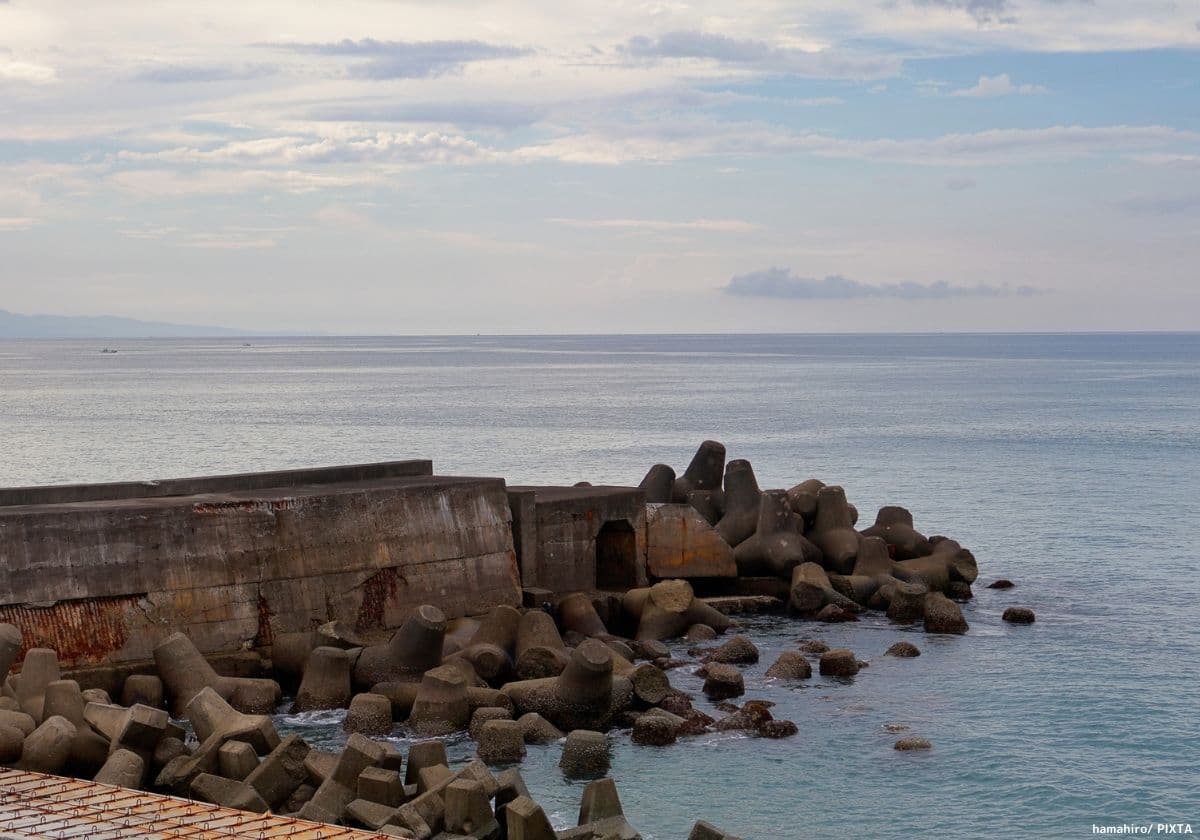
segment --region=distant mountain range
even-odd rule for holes
[[[134,338],[235,336],[252,335],[250,332],[220,327],[185,325],[148,321],[112,316],[64,316],[39,314],[27,315],[14,313],[0,309],[0,338]]]

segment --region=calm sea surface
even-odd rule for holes
[[[683,468],[700,439],[713,437],[753,463],[762,487],[785,487],[812,476],[843,484],[869,523],[880,504],[903,503],[926,533],[948,533],[975,551],[982,572],[965,637],[930,637],[874,618],[852,625],[816,625],[771,618],[746,621],[764,660],[746,671],[748,696],[774,700],[776,713],[799,724],[799,736],[779,742],[713,734],[666,748],[639,747],[616,735],[613,769],[629,819],[650,839],[684,838],[694,819],[705,818],[745,838],[1088,837],[1094,825],[1185,821],[1200,826],[1200,335],[1039,336],[745,336],[314,339],[107,342],[118,354],[101,354],[103,341],[0,342],[0,485],[131,479],[429,456],[438,472],[503,476],[512,483],[636,483],[656,460]],[[850,647],[872,664],[851,682],[818,677],[795,686],[764,679],[769,662],[803,636]],[[560,778],[555,747],[532,748],[521,770],[559,827],[573,823],[582,787]],[[929,754],[898,754],[884,724],[906,724],[935,744]],[[339,742],[338,715],[282,719],[323,744]],[[1010,604],[1030,605],[1039,617],[1033,627],[1008,627],[999,615]],[[880,657],[900,637],[917,642],[924,655],[912,661]],[[1014,579],[1018,588],[1002,594],[982,587],[997,576]],[[698,694],[700,681],[682,668],[671,679]],[[454,756],[470,755],[470,742],[456,742]]]

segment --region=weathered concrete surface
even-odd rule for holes
[[[123,499],[180,496],[316,484],[326,484],[403,477],[432,475],[432,462],[428,460],[405,460],[398,461],[262,472],[127,482],[34,486],[14,488],[0,488],[0,506],[50,504]]]
[[[737,577],[738,572],[732,549],[691,504],[647,504],[646,509],[646,568],[651,576],[659,578],[686,578]]]
[[[516,486],[508,488],[522,578],[524,586],[564,592],[610,588],[623,589],[645,585],[645,515],[644,492],[637,488],[589,486],[579,487],[538,487]]]
[[[54,647],[64,666],[126,662],[149,658],[154,644],[174,630],[186,632],[205,655],[270,644],[275,633],[307,629],[338,618],[361,630],[395,627],[421,603],[437,603],[449,617],[483,612],[498,604],[520,604],[520,579],[511,537],[510,512],[503,479],[419,476],[173,497],[0,507],[0,553],[6,572],[0,579],[0,618],[21,628],[26,647]]]

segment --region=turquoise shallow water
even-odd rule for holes
[[[614,770],[630,820],[652,839],[684,837],[694,818],[706,818],[748,838],[865,837],[1091,837],[1093,825],[1184,821],[1200,832],[1200,643],[1196,528],[1200,520],[1200,335],[1103,336],[746,336],[346,339],[118,342],[119,353],[102,355],[96,342],[0,342],[0,485],[126,479],[418,456],[433,458],[440,472],[502,475],[512,483],[635,482],[655,460],[683,467],[700,439],[714,436],[754,463],[762,487],[787,486],[811,475],[843,484],[868,521],[880,504],[904,503],[925,532],[950,534],[976,552],[983,583],[1002,575],[1019,583],[1009,593],[978,588],[966,637],[929,637],[873,619],[847,626],[747,619],[764,661],[747,670],[748,695],[776,701],[776,715],[797,721],[800,735],[777,743],[722,733],[657,750],[614,738]],[[766,681],[763,673],[778,651],[812,635],[851,648],[873,664],[849,683],[819,678],[794,687]],[[561,826],[572,821],[582,787],[559,777],[555,747],[532,749],[521,770]],[[929,754],[896,754],[883,724],[904,723],[936,745]],[[924,654],[913,661],[882,659],[882,650],[901,636],[917,642]],[[1038,623],[1010,628],[998,616],[1013,603],[1034,607]],[[292,722],[336,741],[339,729]],[[682,669],[672,679],[697,690],[700,682]]]

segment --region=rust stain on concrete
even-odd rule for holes
[[[403,579],[396,567],[389,567],[380,570],[363,581],[361,585],[363,596],[355,623],[356,630],[386,629],[384,618],[388,601],[395,597]]]
[[[127,640],[126,612],[137,608],[138,602],[146,595],[142,594],[63,601],[48,606],[0,605],[0,622],[12,623],[21,630],[23,641],[19,661],[30,648],[44,647],[56,650],[60,663],[66,666],[103,661],[124,646]]]

